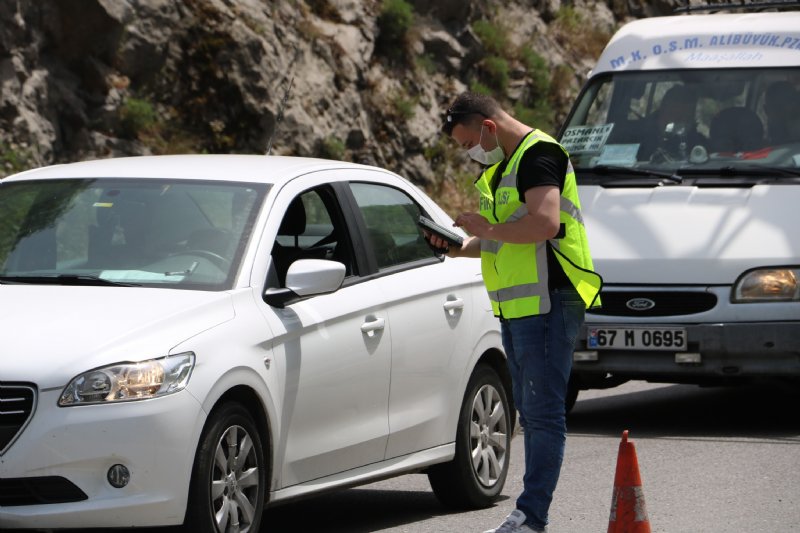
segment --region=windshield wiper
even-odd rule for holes
[[[763,166],[755,164],[746,164],[742,165],[726,166],[719,169],[720,175],[729,176],[760,176],[767,175],[774,176],[778,175],[791,176],[800,176],[800,169],[794,169],[786,167],[768,166]]]
[[[47,276],[0,276],[0,283],[7,284],[47,284],[77,286],[120,286],[124,287],[141,286],[137,284],[117,282],[101,278],[96,276],[86,275],[60,274],[61,275]]]
[[[586,171],[595,173],[601,175],[608,175],[614,173],[618,173],[637,176],[653,177],[666,179],[676,183],[682,183],[683,178],[675,172],[666,172],[645,168],[640,168],[611,165],[596,165],[598,166],[576,169],[579,171]]]

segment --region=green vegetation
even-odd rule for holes
[[[555,22],[565,30],[574,32],[577,31],[583,31],[582,18],[573,6],[569,5],[562,5],[557,12]]]
[[[515,118],[528,125],[542,130],[549,134],[553,134],[553,113],[546,100],[541,103],[529,108],[519,101],[514,105],[513,112]]]
[[[489,96],[495,96],[495,91],[491,90],[493,89],[478,80],[473,80],[470,84],[470,91],[475,92],[473,93],[481,94]]]
[[[408,94],[407,90],[403,89],[404,90],[399,90],[391,97],[392,113],[395,117],[401,120],[408,120],[414,117],[416,107],[418,103],[418,99]]]
[[[560,8],[551,27],[556,40],[568,50],[578,56],[594,58],[598,58],[611,36],[611,31],[602,29],[584,20],[583,16],[572,6],[567,5]]]
[[[498,56],[490,56],[484,59],[483,65],[484,77],[489,86],[500,92],[505,92],[508,86],[509,76],[509,66],[507,60]]]
[[[127,138],[135,138],[143,131],[153,128],[157,122],[157,116],[152,104],[145,100],[136,98],[127,98],[124,104],[119,108],[120,134]]]
[[[9,145],[0,140],[0,177],[12,174],[26,170],[35,166],[33,155],[27,148],[13,143]]]
[[[329,135],[322,140],[319,147],[319,156],[323,158],[335,160],[343,160],[345,153],[345,143],[339,138],[334,135]]]
[[[485,19],[481,19],[474,22],[471,27],[483,44],[487,52],[490,54],[502,56],[510,51],[510,46],[506,37],[506,32],[504,28]]]
[[[413,7],[405,0],[383,0],[377,22],[379,33],[376,44],[376,49],[383,55],[391,60],[405,60],[407,56],[407,43],[408,35],[414,21]]]
[[[426,75],[431,75],[437,72],[437,66],[432,55],[428,54],[423,54],[416,57],[414,61],[416,68]]]
[[[551,81],[549,67],[543,58],[529,47],[524,47],[520,52],[521,60],[525,67],[527,73],[531,80],[531,90],[534,94],[543,96],[549,94]]]

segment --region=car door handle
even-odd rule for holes
[[[361,331],[369,336],[373,336],[376,331],[383,330],[385,326],[385,319],[372,316],[368,316],[365,322],[361,326]]]
[[[444,309],[452,316],[456,311],[456,310],[460,310],[464,308],[464,303],[463,299],[459,298],[452,299],[448,299],[443,305]]]

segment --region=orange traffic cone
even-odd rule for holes
[[[619,449],[609,521],[608,533],[650,533],[651,529],[647,515],[644,496],[634,444],[628,441],[628,430],[624,430]]]

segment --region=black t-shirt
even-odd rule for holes
[[[556,186],[562,193],[568,166],[568,158],[564,151],[555,143],[542,141],[535,144],[524,152],[519,162],[517,176],[517,188],[520,200],[525,203],[525,192],[533,187],[549,185]],[[548,269],[549,288],[571,287],[571,283],[564,272],[551,247],[547,245]],[[494,175],[492,186],[493,191],[495,190],[508,162],[507,158],[500,165]]]

